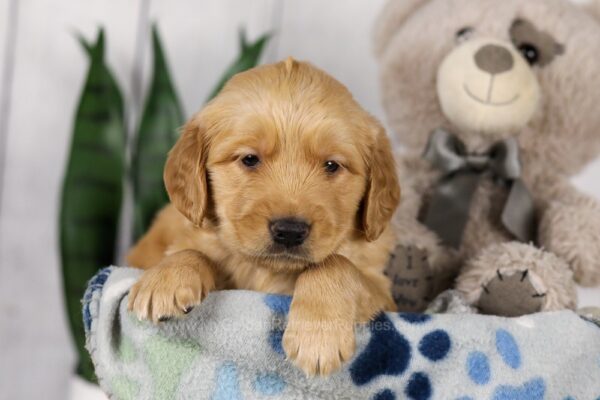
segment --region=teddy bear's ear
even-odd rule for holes
[[[396,31],[407,19],[413,13],[430,0],[388,0],[381,11],[374,25],[373,38],[375,53],[376,57],[380,58],[383,54],[393,35]]]

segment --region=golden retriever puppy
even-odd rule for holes
[[[171,202],[157,217],[152,227],[130,252],[128,260],[132,266],[147,269],[129,294],[129,307],[139,318],[157,321],[186,314],[211,291],[219,289],[246,289],[294,296],[282,345],[289,358],[309,375],[331,373],[355,353],[354,324],[368,320],[382,310],[394,310],[389,281],[382,273],[394,242],[388,223],[398,203],[400,194],[389,142],[382,126],[358,105],[344,86],[316,67],[290,59],[283,62],[256,68],[233,77],[217,97],[187,123],[165,166],[164,179]]]

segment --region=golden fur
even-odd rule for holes
[[[395,309],[390,292],[390,282],[382,273],[394,242],[388,223],[399,201],[399,189],[389,142],[381,125],[358,105],[344,86],[313,66],[289,59],[284,62],[260,67],[235,76],[215,99],[187,123],[166,164],[164,178],[171,202],[157,217],[149,232],[138,242],[127,257],[130,264],[147,270],[130,293],[129,306],[139,317],[155,321],[185,314],[211,290],[233,288],[293,295],[288,324],[283,340],[284,350],[308,374],[329,374],[354,353],[354,323],[367,321],[379,311]],[[310,223],[310,234],[298,251],[273,251],[268,222],[283,217],[302,218]],[[239,161],[249,154],[257,155],[261,160],[257,167],[249,168]],[[331,159],[341,166],[336,173],[327,173],[323,165]]]

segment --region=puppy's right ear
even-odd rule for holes
[[[170,152],[166,163],[163,175],[166,189],[171,201],[177,209],[195,225],[200,227],[206,214],[208,202],[208,188],[206,164],[207,156],[207,148],[204,129],[195,117],[186,124],[180,137]]]

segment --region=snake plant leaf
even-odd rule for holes
[[[104,60],[104,33],[101,29],[94,44],[80,39],[90,62],[89,69],[76,113],[69,156],[63,183],[60,216],[60,252],[68,318],[79,357],[77,368],[78,374],[89,381],[95,381],[94,369],[85,345],[84,326],[81,315],[81,302],[88,280],[92,278],[100,268],[114,263],[122,195],[122,182],[125,166],[125,151],[126,135],[123,111],[123,103],[120,91]]]
[[[265,46],[270,38],[271,35],[268,33],[261,36],[255,42],[251,43],[247,42],[245,31],[241,29],[239,36],[240,53],[237,59],[228,68],[219,81],[217,85],[211,93],[207,100],[208,102],[217,95],[229,79],[238,73],[255,67],[258,63]]]
[[[153,25],[152,34],[153,52],[154,56],[153,67],[153,76],[138,131],[133,156],[132,177],[134,192],[134,239],[139,238],[148,228],[158,210],[167,204],[169,200],[163,184],[163,170],[168,152],[174,144],[178,137],[180,128],[184,122],[183,112],[171,79],[157,28]]]

